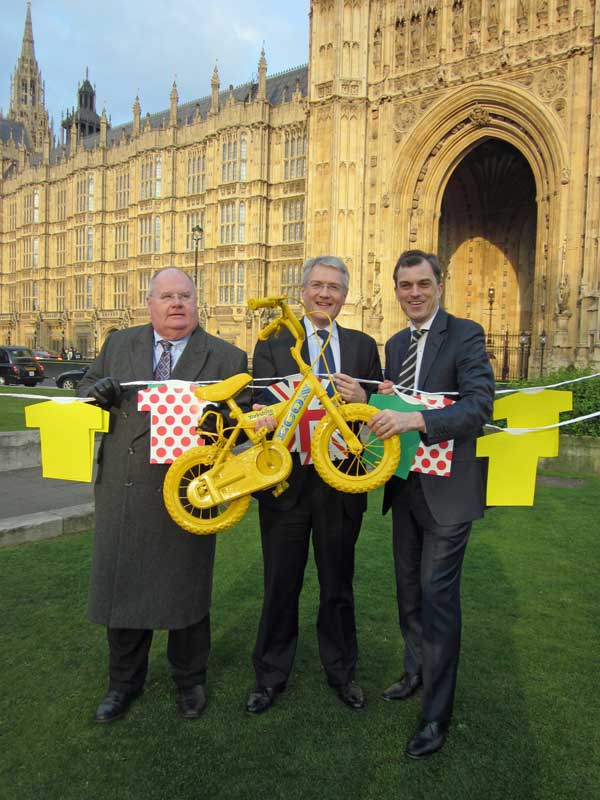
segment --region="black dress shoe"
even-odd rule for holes
[[[179,689],[178,704],[179,709],[182,715],[186,719],[195,719],[199,717],[205,708],[207,703],[205,691],[202,685],[198,684],[193,686]]]
[[[98,723],[110,723],[122,717],[126,712],[131,702],[142,693],[142,688],[132,693],[128,693],[115,689],[111,689],[101,701],[95,713],[94,721]]]
[[[278,691],[275,687],[269,687],[257,686],[249,695],[246,704],[246,709],[248,713],[256,715],[264,712],[270,708],[273,704]]]
[[[357,710],[361,710],[365,708],[365,698],[361,687],[356,682],[352,681],[347,684],[335,687],[339,697],[343,703],[352,709]]]
[[[440,750],[444,744],[448,734],[449,722],[432,721],[428,722],[423,720],[417,732],[408,743],[405,751],[407,756],[414,759],[419,759],[427,757]]]
[[[386,701],[397,700],[404,700],[409,698],[422,686],[422,678],[421,674],[415,674],[405,673],[401,678],[390,686],[384,691],[382,696]]]

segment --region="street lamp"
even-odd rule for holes
[[[195,254],[194,263],[194,281],[196,289],[196,293],[198,294],[198,255],[199,247],[203,237],[203,228],[199,225],[192,226],[191,233],[192,239],[194,243]]]
[[[521,380],[528,377],[528,365],[530,342],[530,334],[526,331],[522,331],[519,338],[520,350],[520,361],[519,376]]]
[[[492,328],[492,313],[495,297],[495,291],[494,287],[489,287],[488,290],[489,317],[488,322],[488,348],[491,348],[492,344],[492,336],[491,332]]]
[[[540,337],[540,377],[543,376],[544,362],[544,356],[546,344],[547,339],[545,330],[542,330]]]

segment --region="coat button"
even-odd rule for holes
[[[128,416],[127,412],[123,411],[121,412],[122,414],[122,416],[125,420]]]
[[[129,488],[133,486],[134,485],[133,482],[129,481],[124,484],[124,486],[127,488]]]
[[[131,447],[128,448],[128,453],[129,455],[133,455],[135,452],[133,448]]]

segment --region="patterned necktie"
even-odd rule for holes
[[[332,350],[329,341],[326,346],[321,351],[318,364],[318,375],[326,376],[328,373],[335,374],[335,362]],[[325,329],[318,329],[316,332],[324,345],[330,333]]]
[[[415,385],[417,357],[418,340],[428,331],[423,328],[418,330],[413,330],[411,334],[411,338],[408,350],[402,365],[396,382],[404,393],[412,396]]]
[[[162,347],[162,353],[154,371],[154,378],[158,381],[165,381],[169,379],[171,372],[171,350],[173,346],[172,343],[166,340],[159,340],[159,343]]]

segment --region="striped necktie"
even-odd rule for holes
[[[162,339],[158,342],[162,347],[162,353],[154,371],[154,378],[159,381],[165,381],[169,379],[171,372],[171,350],[173,346],[171,342]]]
[[[411,334],[411,338],[408,350],[399,372],[397,383],[404,393],[412,395],[415,384],[417,357],[417,351],[419,339],[428,331],[424,329],[413,330]]]
[[[326,346],[321,351],[318,366],[318,374],[324,376],[329,373],[334,374],[336,370],[334,357],[329,341]],[[325,329],[318,329],[316,332],[322,343],[324,344],[330,333]]]

